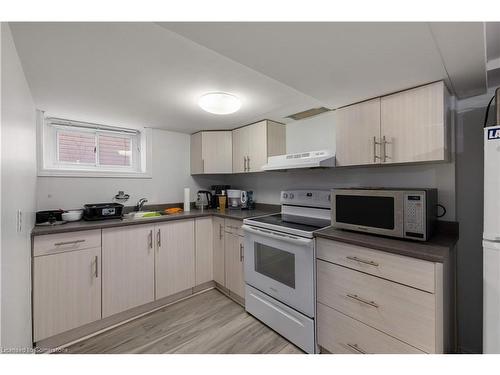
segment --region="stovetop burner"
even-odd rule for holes
[[[330,221],[329,220],[293,215],[285,214],[279,213],[281,214],[276,214],[254,218],[251,219],[251,221],[256,222],[274,225],[282,227],[294,229],[306,232],[312,232],[321,229],[330,225]]]

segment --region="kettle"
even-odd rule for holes
[[[212,199],[212,194],[210,191],[204,190],[199,190],[197,193],[197,198],[195,204],[196,208],[200,209],[204,208],[208,208],[211,203]]]

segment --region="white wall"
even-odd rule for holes
[[[1,198],[1,305],[1,348],[31,348],[31,251],[30,234],[34,221],[36,180],[36,136],[34,103],[19,60],[8,23],[2,23],[1,28],[1,89],[2,93],[1,124],[1,179],[2,183]],[[16,219],[17,210],[22,210],[23,224],[21,232],[17,232]]]
[[[320,115],[315,116],[308,119],[292,122],[287,125],[286,145],[287,153],[295,153],[309,151],[325,150],[326,149],[335,151],[335,127],[334,120],[335,112],[327,112]]]
[[[152,135],[153,139],[153,177],[149,179],[111,178],[44,177],[38,177],[37,202],[38,210],[63,208],[64,209],[79,208],[86,203],[99,203],[110,202],[120,189],[131,195],[126,205],[135,205],[138,199],[144,197],[148,199],[148,204],[155,203],[174,203],[183,201],[183,187],[190,187],[192,200],[194,200],[196,190],[200,187],[207,187],[213,183],[217,183],[217,180],[212,181],[210,177],[200,177],[195,181],[190,175],[190,136],[182,133],[153,129]]]

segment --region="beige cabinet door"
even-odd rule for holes
[[[380,97],[372,100],[367,101],[339,109],[335,113],[336,129],[336,165],[341,166],[375,164],[380,163]]]
[[[204,173],[203,171],[202,148],[202,134],[203,133],[199,132],[191,135],[190,152],[190,166],[191,174],[200,174]]]
[[[194,220],[184,220],[180,221],[175,221],[157,225],[155,233],[156,251],[155,268],[156,300],[185,290],[194,287],[195,283],[195,252],[194,229]]]
[[[263,165],[267,164],[268,153],[267,146],[268,139],[267,138],[267,121],[261,121],[261,122],[254,124],[248,126],[248,131],[249,149],[247,163],[247,172],[260,172]]]
[[[71,251],[50,255],[35,257],[33,261],[33,308],[34,342],[38,341],[97,320],[101,319],[101,247],[83,250]]]
[[[203,173],[211,174],[218,173],[232,173],[232,131],[208,131],[206,132],[202,132],[202,157]]]
[[[233,161],[232,163],[233,173],[243,173],[247,171],[247,159],[249,155],[249,126],[245,126],[232,131],[232,150],[233,148],[232,157]]]
[[[225,277],[225,248],[224,250],[225,243],[224,236],[225,238],[224,225],[224,219],[219,217],[213,217],[213,277],[214,281],[223,286],[226,286]]]
[[[154,301],[154,225],[135,225],[102,230],[102,255],[103,259],[102,270],[102,308],[103,318],[149,302]]]
[[[447,144],[446,109],[447,93],[443,81],[382,97],[381,102],[381,137],[387,142],[382,147],[382,163],[398,163],[443,160],[447,159]]]
[[[196,218],[195,221],[195,285],[199,285],[213,280],[213,245],[214,243],[213,238],[214,232],[213,228],[212,217]]]
[[[240,236],[235,233],[226,232],[225,233],[225,259],[226,281],[226,288],[240,297],[244,299],[245,290],[243,260],[244,252],[244,237]]]

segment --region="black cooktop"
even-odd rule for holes
[[[280,213],[256,218],[252,218],[251,221],[259,222],[273,225],[285,227],[308,232],[312,232],[316,230],[321,229],[330,225],[330,221],[329,220],[313,218],[301,216],[282,214]]]

